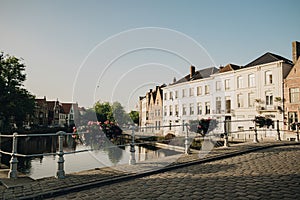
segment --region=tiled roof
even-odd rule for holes
[[[219,73],[221,73],[229,71],[237,70],[241,68],[242,67],[234,64],[228,64],[222,68],[220,68]]]
[[[268,52],[266,53],[253,61],[243,67],[243,68],[250,67],[258,65],[260,65],[273,62],[281,61],[281,60],[285,62],[286,63],[292,64],[292,61],[289,60],[281,56]]]
[[[187,75],[174,83],[173,83],[170,85],[175,85],[176,84],[190,81],[204,78],[207,78],[211,75],[219,71],[218,70],[216,67],[208,67],[210,68],[206,68],[201,70],[196,71],[194,75],[191,78],[189,73],[188,75]]]
[[[55,102],[56,101],[47,101],[47,105],[48,109],[49,110],[53,111],[54,110]]]
[[[69,114],[70,112],[71,106],[72,108],[72,103],[62,103],[61,108],[62,106],[62,110],[64,114]]]

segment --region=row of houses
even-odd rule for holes
[[[64,103],[57,100],[51,101],[47,100],[45,96],[44,98],[39,98],[35,99],[35,105],[34,116],[29,124],[33,125],[53,127],[58,126],[69,126],[75,124],[75,119],[78,119],[79,115],[83,108],[79,108],[78,103]]]
[[[191,120],[199,120],[203,118],[208,118],[215,119],[222,122],[228,120],[232,122],[228,131],[235,132],[239,131],[250,130],[254,128],[253,119],[257,116],[263,116],[271,119],[275,121],[279,120],[280,129],[289,129],[289,125],[294,122],[298,122],[298,117],[300,113],[300,43],[296,41],[292,43],[292,53],[293,61],[278,55],[268,52],[254,60],[243,66],[232,64],[227,64],[226,66],[205,68],[197,71],[194,66],[190,66],[190,73],[177,81],[174,79],[173,84],[157,86],[154,90],[150,90],[146,95],[140,98],[140,125],[144,131],[150,127],[154,131],[165,133],[170,131],[177,135],[183,129],[179,127],[171,130],[167,126],[179,125],[187,123]],[[274,129],[278,127],[270,127]]]

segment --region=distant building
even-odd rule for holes
[[[146,131],[159,132],[161,129],[163,116],[162,115],[163,110],[162,106],[163,102],[162,95],[162,88],[166,86],[164,85],[160,85],[162,86],[156,86],[155,90],[150,89],[150,91],[146,93],[145,97],[140,97],[139,101],[140,113],[139,111],[140,116],[139,117],[140,121],[139,124],[141,128],[141,131]]]
[[[40,126],[60,126],[69,125],[67,126],[74,124],[74,122],[75,118],[79,117],[78,103],[62,103],[57,100],[55,101],[47,101],[45,96],[44,98],[39,99],[35,99],[35,106],[34,117],[31,124],[37,125]]]
[[[293,47],[292,53],[294,66],[293,67],[287,76],[284,81],[284,118],[286,122],[286,129],[291,130],[291,126],[290,125],[295,122],[299,122],[300,110],[300,57],[299,59],[300,53],[300,43],[296,41],[292,43],[292,49]]]

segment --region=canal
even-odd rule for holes
[[[129,163],[130,153],[130,146],[123,144],[128,144],[130,141],[122,141],[123,145],[117,146],[107,140],[103,145],[103,140],[93,138],[83,137],[79,140],[74,139],[70,134],[64,138],[64,152],[67,152],[64,156],[65,162],[65,170],[66,174],[76,172],[98,168],[114,166]],[[18,170],[34,179],[39,179],[41,178],[55,176],[57,167],[58,156],[51,155],[49,156],[36,157],[28,158],[18,157]],[[33,137],[29,138],[18,138],[18,153],[28,154],[56,152],[57,150],[57,141],[55,137]],[[160,148],[147,144],[140,144],[135,146],[135,157],[137,162],[179,154],[181,152]],[[10,156],[2,155],[2,163],[9,165]],[[77,153],[72,153],[73,151],[88,150],[92,149],[94,150]],[[10,146],[11,141],[8,141],[8,146]]]

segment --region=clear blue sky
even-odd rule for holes
[[[27,80],[25,84],[26,88],[38,97],[46,96],[50,99],[57,99],[68,102],[73,100],[84,106],[91,106],[95,100],[110,101],[120,101],[128,109],[132,109],[137,101],[138,96],[143,94],[157,83],[170,83],[175,75],[178,78],[189,71],[189,64],[168,53],[149,50],[129,54],[121,58],[108,69],[101,79],[101,75],[107,63],[101,63],[106,59],[114,59],[113,52],[117,52],[125,45],[131,46],[132,40],[122,39],[107,44],[107,52],[100,51],[95,53],[82,65],[84,60],[94,47],[113,35],[135,28],[148,27],[160,27],[174,30],[187,35],[199,43],[212,58],[211,64],[224,65],[231,63],[244,65],[266,52],[272,52],[291,59],[291,42],[295,40],[300,41],[300,0],[254,0],[250,1],[234,0],[197,0],[193,1],[175,0],[121,0],[117,1],[109,0],[82,1],[76,0],[29,0],[25,1],[7,0],[0,0],[0,50],[11,55],[24,58],[27,68]],[[176,36],[170,38],[176,49],[184,48],[184,41],[177,42]],[[205,67],[210,64],[193,61],[198,69]],[[136,69],[143,63],[147,65]],[[155,62],[160,64],[146,64]],[[144,37],[139,34],[137,38]],[[145,36],[151,38],[151,34]]]

